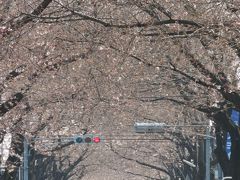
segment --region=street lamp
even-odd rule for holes
[[[196,168],[196,165],[191,162],[184,159],[183,158],[183,162],[191,167]]]
[[[222,180],[231,179],[233,178],[229,176],[227,177],[223,177]]]

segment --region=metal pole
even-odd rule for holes
[[[22,180],[23,180],[23,166],[21,166],[23,165],[19,166],[19,178],[17,179]]]
[[[217,165],[218,174],[218,178],[221,179],[223,178],[223,175],[222,170],[220,164]]]
[[[28,143],[26,137],[24,139],[24,158],[23,156],[24,160],[24,163],[23,172],[24,170],[23,174],[24,180],[28,180]]]
[[[210,180],[210,137],[209,139],[210,133],[210,127],[209,125],[206,129],[206,142],[205,147],[206,145],[205,150],[205,155],[206,153],[205,159],[206,157],[205,162],[205,169],[206,167],[205,173],[206,171],[205,176],[206,174],[205,179],[206,180]]]
[[[196,168],[197,174],[198,176],[199,170],[199,146],[198,137],[197,135],[196,144],[196,158],[197,162],[196,163]]]
[[[18,175],[18,179],[21,180],[21,166],[19,166]]]

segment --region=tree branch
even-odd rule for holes
[[[33,10],[30,14],[31,15],[25,15],[21,18],[17,20],[11,25],[11,29],[14,30],[18,29],[22,27],[26,24],[30,22],[34,19],[34,16],[37,16],[41,14],[48,6],[53,0],[43,0],[37,7],[37,8]]]

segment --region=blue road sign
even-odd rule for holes
[[[231,113],[231,119],[235,124],[239,126],[240,124],[240,112],[236,111],[237,110],[232,110]],[[228,132],[227,136],[226,147],[226,151],[228,155],[229,159],[230,158],[231,152],[231,138]]]

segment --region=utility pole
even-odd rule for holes
[[[28,145],[29,147],[28,142],[26,137],[24,137],[24,154],[23,161],[24,159],[23,170],[23,174],[24,180],[28,180],[28,174],[29,176],[28,169],[29,171],[28,162],[29,154]]]
[[[210,137],[209,139],[210,133],[210,126],[207,126],[206,131],[206,136],[205,151],[205,155],[206,153],[205,160],[205,180],[210,180]]]
[[[196,125],[168,125],[164,123],[136,123],[134,124],[134,128],[136,133],[159,133],[164,131],[164,128],[173,127],[201,127],[206,126],[206,134],[195,134],[198,136],[204,136],[205,138],[205,180],[210,180],[210,167],[211,147],[211,139],[214,139],[214,137],[210,135],[211,127],[212,125],[212,121],[209,121],[209,125],[204,124]],[[198,165],[193,164],[185,161],[183,159],[183,161],[192,167],[197,168],[198,171]]]

